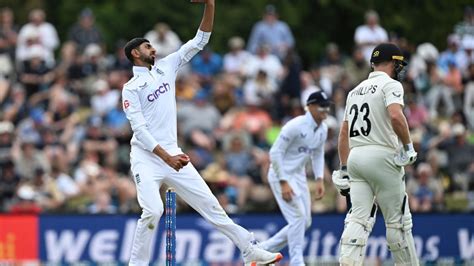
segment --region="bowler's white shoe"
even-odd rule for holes
[[[281,253],[272,253],[260,248],[256,245],[252,244],[243,252],[243,256],[244,264],[247,266],[265,265],[272,264],[279,261],[284,257]]]

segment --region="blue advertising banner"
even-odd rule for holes
[[[83,216],[77,215],[61,216],[42,215],[39,220],[39,234],[40,259],[44,261],[59,262],[93,261],[98,262],[127,262],[129,258],[135,226],[138,216]],[[440,258],[451,257],[470,260],[474,259],[474,215],[464,214],[454,214],[450,215],[414,215],[414,236],[418,254],[424,260],[434,260]],[[198,215],[177,215],[176,249],[176,257],[178,262],[188,261],[225,262],[237,261],[240,257],[240,253],[231,241]],[[338,241],[343,228],[344,215],[314,215],[312,226],[306,233],[305,250],[305,256],[311,259],[320,258],[336,258],[338,253]],[[263,240],[269,237],[286,224],[283,218],[276,214],[265,215],[259,214],[232,217],[234,221],[253,232],[257,240]],[[367,257],[378,257],[383,260],[388,259],[390,255],[385,242],[385,228],[380,214],[373,231],[368,241]],[[153,261],[164,261],[165,252],[164,243],[164,223],[162,218],[153,243]],[[287,255],[287,249],[282,252]]]

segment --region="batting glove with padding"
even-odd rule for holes
[[[404,166],[412,164],[416,161],[417,157],[417,152],[414,150],[412,142],[411,144],[405,145],[405,149],[402,149],[395,155],[394,159],[394,163],[398,166]]]
[[[334,184],[339,191],[341,195],[346,196],[349,194],[350,190],[349,176],[345,167],[343,167],[339,170],[337,170],[333,171],[332,176],[332,180]]]

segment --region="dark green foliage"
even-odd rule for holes
[[[364,12],[371,7],[379,12],[382,26],[389,31],[405,37],[414,44],[430,41],[441,49],[445,48],[446,38],[456,23],[462,20],[464,7],[473,1],[465,0],[402,0],[398,1],[366,0],[281,0],[277,1],[263,0],[217,0],[217,10],[214,33],[210,45],[219,52],[226,52],[228,38],[234,35],[239,35],[247,39],[254,23],[260,19],[264,6],[269,3],[276,5],[282,19],[288,22],[296,37],[298,50],[306,65],[317,59],[322,53],[326,44],[331,41],[338,43],[345,53],[349,54],[353,46],[353,36],[355,28],[364,22]],[[35,0],[0,0],[0,6],[9,6],[14,9],[17,22],[22,25],[27,19],[28,11],[34,7],[42,7],[46,9],[49,21],[55,24],[62,41],[66,40],[68,29],[76,21],[81,8],[88,7],[94,11],[97,23],[103,32],[110,52],[118,38],[127,39],[137,36],[143,36],[157,21],[169,23],[184,41],[193,36],[199,24],[203,8],[198,4],[192,4],[187,0]]]

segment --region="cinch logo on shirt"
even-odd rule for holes
[[[312,148],[305,146],[300,146],[299,148],[298,146],[298,151],[299,153],[303,153],[310,154],[316,150],[318,148]]]
[[[153,93],[148,95],[147,98],[147,99],[149,102],[153,102],[153,101],[158,99],[160,95],[170,90],[171,88],[169,84],[170,83],[164,83],[156,89]]]

